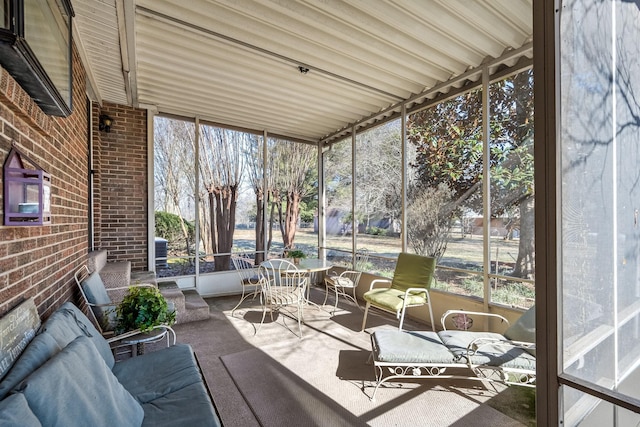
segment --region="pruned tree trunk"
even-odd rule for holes
[[[256,193],[256,204],[257,208],[256,213],[255,239],[256,243],[255,265],[258,265],[265,260],[265,254],[264,256],[265,248],[265,232],[264,204],[263,206],[264,201],[263,192],[258,190]]]
[[[215,195],[212,190],[208,192],[209,208],[209,214],[210,228],[209,228],[212,252],[217,254],[218,250],[218,244],[215,229],[216,231],[216,217],[215,213],[216,205],[216,199]]]
[[[216,203],[212,210],[215,210],[215,220],[218,242],[217,253],[228,254],[215,257],[215,271],[223,271],[229,269],[230,255],[227,255],[231,252],[233,245],[233,235],[235,227],[235,219],[238,190],[236,186],[225,186],[214,190]]]
[[[289,192],[287,195],[287,201],[284,222],[283,239],[284,247],[288,249],[293,249],[299,214],[301,197],[299,193],[295,192]]]
[[[534,279],[535,267],[535,232],[534,223],[535,225],[534,197],[531,195],[521,201],[519,205],[520,213],[520,234],[518,255],[513,274],[516,277],[525,278]]]
[[[272,245],[273,235],[273,227],[275,210],[275,206],[273,202],[269,204],[271,205],[270,210],[268,226],[268,234],[267,251],[269,251]]]

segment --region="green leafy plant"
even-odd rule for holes
[[[287,257],[290,258],[306,258],[306,254],[303,251],[299,250],[289,250],[287,253]]]
[[[175,323],[176,315],[175,311],[170,311],[166,300],[157,288],[149,287],[139,287],[131,286],[127,293],[116,309],[118,317],[118,322],[116,328],[119,333],[139,329],[144,332],[152,330],[155,326],[164,325],[171,325]]]

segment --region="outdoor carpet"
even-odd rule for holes
[[[311,339],[306,338],[293,344],[289,342],[276,343],[235,353],[220,356],[221,361],[261,425],[266,426],[387,426],[392,425],[405,426],[440,426],[445,425],[468,426],[523,426],[519,422],[482,403],[487,397],[487,390],[476,382],[461,382],[442,380],[425,380],[413,383],[395,384],[379,389],[375,403],[369,400],[375,378],[372,365],[367,364],[368,352],[333,334],[341,332],[334,329]]]

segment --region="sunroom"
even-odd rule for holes
[[[228,260],[232,253],[246,253],[258,261],[287,249],[302,249],[308,256],[348,264],[356,251],[366,249],[370,258],[359,297],[373,278],[391,274],[398,253],[408,252],[437,257],[438,263],[432,294],[436,318],[450,308],[498,313],[515,320],[525,308],[537,305],[537,419],[540,424],[604,422],[609,425],[625,425],[637,419],[640,405],[630,384],[637,369],[638,267],[636,182],[638,121],[636,48],[640,12],[635,2],[563,2],[525,1],[451,2],[270,2],[74,0],[73,41],[86,75],[89,174],[87,189],[87,249],[106,248],[115,259],[130,259],[137,269],[148,269],[208,298],[238,294],[241,286]],[[412,320],[429,323],[423,311],[409,310]],[[141,135],[147,144],[141,148],[129,144]]]

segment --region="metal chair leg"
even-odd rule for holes
[[[366,305],[364,313],[362,326],[361,331],[362,332],[364,332],[366,324],[367,316],[370,305],[370,302],[367,302]]]

